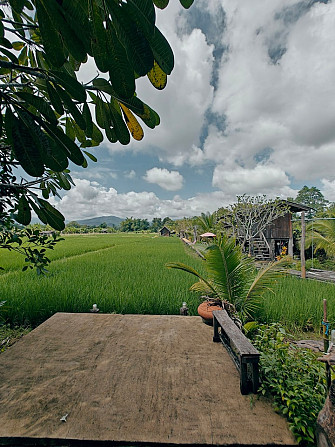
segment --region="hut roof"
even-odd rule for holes
[[[295,213],[296,212],[308,211],[312,209],[314,209],[313,208],[307,205],[294,202],[288,201],[283,200],[283,202],[287,204],[291,212]]]

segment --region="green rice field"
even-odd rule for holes
[[[289,275],[277,281],[273,288],[274,293],[268,292],[263,296],[263,302],[257,318],[266,323],[275,322],[280,322],[292,331],[309,331],[313,330],[317,333],[320,329],[321,323],[323,316],[323,299],[327,299],[328,318],[331,329],[335,329],[335,284],[308,279],[303,279]]]
[[[24,262],[23,256],[0,249],[0,265],[6,270],[0,271],[0,301],[6,300],[6,305],[0,308],[4,320],[11,324],[36,326],[56,312],[88,312],[95,302],[102,312],[154,314],[178,314],[183,301],[187,302],[191,314],[195,316],[200,297],[188,290],[195,281],[194,277],[181,271],[168,269],[164,266],[168,262],[184,262],[201,271],[203,263],[177,237],[165,238],[150,234],[123,234],[77,235],[66,236],[48,255],[52,262],[48,268],[50,272],[44,277],[38,277],[35,271],[21,272]],[[288,276],[281,279],[274,285],[274,293],[266,292],[256,318],[263,322],[280,322],[291,330],[311,330],[318,331],[322,318],[322,302],[325,297],[328,302],[328,317],[331,323],[331,328],[335,330],[335,284],[325,283]]]
[[[201,268],[201,261],[186,253],[185,247],[178,238],[165,238],[152,235],[107,234],[105,235],[87,235],[67,236],[47,255],[53,260],[48,268],[49,272],[45,277],[36,275],[35,271],[21,272],[24,261],[22,257],[4,250],[0,251],[0,265],[6,269],[0,274],[0,301],[5,300],[4,316],[9,323],[37,325],[56,312],[88,312],[95,302],[100,311],[110,313],[178,314],[183,301],[186,301],[192,314],[195,314],[199,301],[197,296],[187,290],[193,282],[192,278],[177,271],[165,268],[165,263],[175,261],[186,262],[197,268]]]

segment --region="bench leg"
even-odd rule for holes
[[[213,318],[213,325],[214,331],[213,342],[219,342],[221,341],[219,336],[218,327],[219,327],[217,319],[216,319],[214,315]]]
[[[248,394],[249,390],[248,383],[248,367],[247,363],[241,362],[240,365],[240,390],[242,395],[244,395]]]
[[[259,367],[258,362],[252,364],[252,390],[254,394],[256,394],[258,390],[259,386]]]

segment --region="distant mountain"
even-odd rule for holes
[[[108,227],[109,225],[111,228],[114,224],[114,226],[119,226],[120,224],[124,219],[114,216],[99,216],[101,217],[89,218],[91,219],[76,220],[80,225],[97,226],[98,226],[103,223],[106,223]]]

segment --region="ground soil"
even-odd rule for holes
[[[185,444],[248,445],[295,445],[285,419],[274,412],[269,402],[254,395],[242,396],[239,389],[239,374],[222,344],[212,342],[212,328],[202,323],[200,317],[84,314],[63,314],[59,313],[25,336],[0,356],[0,444],[15,444],[15,439],[42,440],[45,445],[57,440],[63,446],[65,440],[80,440],[80,445],[94,441],[101,441]]]

